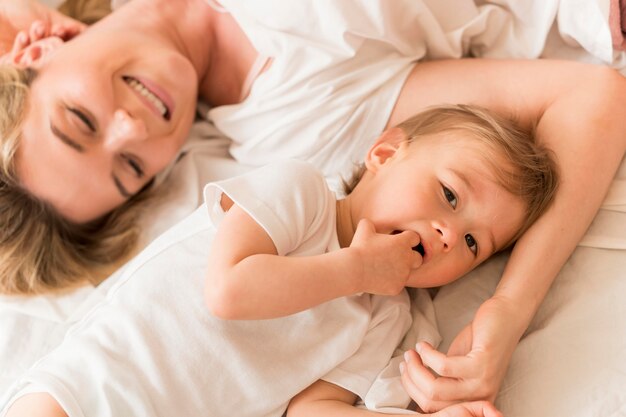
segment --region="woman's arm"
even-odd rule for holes
[[[31,417],[35,416],[40,417],[67,417],[67,415],[57,401],[50,395],[46,393],[32,393],[24,396],[15,401],[7,413],[5,417]]]
[[[361,292],[367,292],[393,295],[399,293],[404,287],[411,270],[421,264],[421,257],[411,249],[420,242],[418,236],[410,231],[395,235],[376,234],[372,226],[366,222],[360,224],[351,247],[338,250],[315,256],[278,256],[275,245],[265,230],[242,209],[223,196],[221,205],[229,208],[220,225],[210,252],[204,292],[205,302],[214,315],[227,319],[265,319],[289,315],[312,307],[336,298]]]
[[[292,399],[287,410],[287,417],[331,417],[336,416],[340,417],[381,416],[403,416],[407,414],[384,414],[354,407],[357,397],[351,392],[333,384],[319,380]],[[502,417],[500,413],[489,403],[484,401],[454,405],[432,415],[434,417]]]
[[[478,104],[516,118],[527,127],[534,127],[538,138],[554,150],[561,172],[561,184],[553,205],[517,242],[495,294],[480,307],[474,319],[454,342],[447,356],[422,343],[418,348],[423,363],[444,377],[435,378],[415,361],[410,365],[418,368],[420,372],[413,372],[414,387],[418,392],[415,399],[424,410],[436,410],[453,402],[477,399],[494,400],[516,345],[529,324],[555,277],[580,240],[601,204],[610,183],[626,151],[626,80],[612,69],[573,62],[539,60],[535,61],[469,60],[419,63],[405,87],[390,120],[393,124],[429,105],[445,102],[461,102]]]

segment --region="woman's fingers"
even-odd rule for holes
[[[432,370],[440,376],[449,377],[458,379],[465,378],[473,378],[477,376],[474,368],[471,362],[467,360],[466,356],[449,356],[436,350],[429,343],[421,342],[416,345],[416,351],[424,365]]]
[[[427,343],[421,343],[416,346],[420,353],[411,350],[405,353],[405,362],[403,368],[402,381],[408,393],[423,411],[432,412],[437,411],[453,404],[465,401],[486,398],[477,395],[475,383],[480,380],[480,372],[475,371],[472,360],[464,356],[449,356],[437,351]]]
[[[433,398],[433,391],[428,391],[435,381],[436,378],[422,363],[418,355],[413,351],[407,351],[405,354],[405,361],[401,366],[401,378],[403,386],[409,395],[418,405],[422,411],[429,412],[434,412],[442,409],[454,403],[453,402],[443,401]]]

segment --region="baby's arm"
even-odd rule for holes
[[[223,210],[228,210],[218,229],[211,250],[205,285],[205,301],[212,313],[219,317],[229,319],[262,319],[280,317],[298,312],[336,298],[361,292],[374,292],[388,294],[397,294],[402,290],[411,270],[421,265],[421,256],[410,248],[420,243],[416,233],[406,232],[392,236],[376,234],[371,224],[361,224],[350,247],[314,256],[278,256],[276,247],[267,232],[249,215],[223,194],[221,202]]]
[[[59,404],[53,397],[45,393],[34,393],[19,398],[11,407],[5,417],[68,417]]]
[[[357,397],[351,392],[331,383],[319,380],[292,399],[287,410],[287,417],[295,417],[322,416],[329,417],[338,416],[342,417],[377,416],[403,416],[407,414],[384,414],[354,407]],[[483,401],[465,403],[454,405],[431,415],[438,417],[501,417],[501,415],[490,402]]]

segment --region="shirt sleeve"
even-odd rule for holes
[[[237,177],[223,181],[209,184],[205,187],[204,194],[206,204],[213,222],[217,225],[225,215],[219,203],[223,192],[256,221],[268,234],[277,248],[278,255],[285,256],[301,246],[321,228],[328,228],[328,215],[334,220],[335,199],[328,187],[323,176],[309,163],[295,160],[288,160],[272,164]]]

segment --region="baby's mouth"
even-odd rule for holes
[[[422,257],[425,255],[425,251],[423,246],[421,242],[420,243],[411,249],[419,253]],[[403,231],[398,230],[394,230],[391,234],[393,235],[401,233]]]

